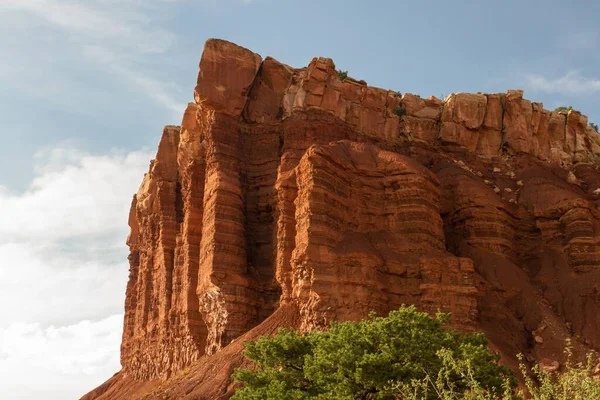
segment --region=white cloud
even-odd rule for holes
[[[79,397],[100,384],[120,369],[119,354],[123,316],[119,314],[96,321],[82,321],[73,325],[43,327],[36,323],[30,324],[12,324],[5,328],[0,328],[0,375],[2,379],[0,386],[0,398],[13,400],[42,398],[51,400],[74,399]]]
[[[60,146],[39,152],[35,159],[35,177],[23,193],[12,193],[0,185],[0,305],[0,393],[1,399],[57,399],[76,398],[100,384],[119,369],[119,344],[121,339],[124,295],[128,272],[127,249],[124,242],[128,231],[127,220],[131,199],[148,167],[151,154],[145,151],[127,153],[116,151],[106,155],[92,155],[69,146]]]
[[[129,229],[127,223],[131,199],[148,167],[151,154],[145,151],[126,153],[116,151],[108,155],[96,156],[68,147],[59,147],[39,152],[36,158],[36,176],[24,193],[12,194],[5,188],[0,191],[0,258],[0,303],[13,305],[0,308],[0,327],[13,322],[72,322],[87,318],[96,318],[122,311],[127,268],[125,239]]]
[[[588,94],[600,92],[600,79],[586,77],[582,75],[580,71],[573,70],[568,72],[564,76],[557,78],[550,78],[537,74],[532,74],[527,76],[527,83],[530,88],[550,93],[557,93],[573,95],[580,94]]]
[[[105,247],[97,247],[95,241],[102,242],[99,238],[84,240],[73,238],[64,243],[37,244],[35,240],[19,243],[0,243],[0,257],[2,264],[0,271],[0,303],[7,305],[0,309],[0,328],[13,323],[40,323],[46,326],[52,323],[72,323],[88,318],[100,318],[123,310],[125,287],[128,274],[127,252],[122,228],[116,235],[122,244],[118,245],[114,239],[104,237]]]
[[[26,324],[18,323],[12,324],[6,328],[0,328],[0,359],[4,362],[16,361],[29,364],[33,366],[55,371],[65,375],[94,374],[107,363],[115,359],[115,351],[120,344],[123,318],[123,314],[118,314],[95,322],[84,320],[73,325],[41,327],[39,323]],[[118,364],[112,363],[118,370]]]
[[[16,195],[0,191],[0,218],[3,222],[0,226],[0,241],[17,240],[64,239],[75,235],[88,236],[115,231],[122,232],[125,227],[131,198],[148,166],[151,155],[146,151],[132,152],[127,154],[116,152],[112,154],[100,156],[90,155],[73,148],[57,147],[39,152],[36,156],[37,165],[35,169],[38,174],[24,193]]]

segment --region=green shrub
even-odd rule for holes
[[[600,132],[599,129],[598,125],[594,123],[590,122],[589,125],[592,128],[597,132]]]
[[[574,109],[573,108],[572,106],[565,107],[567,106],[560,106],[556,108],[555,109],[554,111],[561,113],[569,114],[568,113],[569,111]]]
[[[581,363],[573,364],[571,348],[568,342],[565,350],[566,358],[565,370],[561,373],[557,372],[548,372],[541,369],[536,365],[532,369],[535,380],[530,377],[526,369],[522,363],[520,367],[523,375],[529,396],[527,398],[533,400],[600,400],[600,378],[594,375],[594,358],[592,354],[588,354],[585,363]]]
[[[384,318],[372,316],[369,320],[359,322],[335,323],[325,332],[314,331],[306,334],[281,329],[274,337],[264,337],[246,344],[245,356],[254,362],[256,368],[236,370],[233,378],[244,385],[233,395],[232,400],[302,400],[306,399],[337,400],[367,399],[438,400],[515,400],[519,399],[542,400],[600,400],[600,380],[597,374],[600,366],[590,353],[584,363],[573,364],[570,343],[565,347],[566,361],[562,372],[545,372],[536,365],[530,370],[521,361],[520,368],[524,380],[527,396],[521,391],[515,392],[516,381],[512,372],[498,364],[499,356],[488,349],[484,335],[459,333],[445,326],[450,315],[440,313],[434,319],[412,307],[403,307]]]
[[[343,81],[348,78],[348,71],[337,70],[337,74],[339,79],[342,81]]]
[[[565,352],[567,356],[567,361],[563,372],[548,372],[541,369],[537,365],[529,370],[523,363],[520,355],[520,368],[525,384],[527,396],[521,390],[515,394],[509,380],[506,380],[502,392],[496,392],[487,390],[477,381],[474,366],[467,361],[457,361],[453,354],[444,349],[437,352],[443,362],[443,366],[437,375],[428,375],[422,379],[396,383],[394,387],[397,398],[405,400],[420,400],[431,398],[441,400],[510,400],[515,399],[542,400],[600,400],[600,383],[596,363],[592,354],[588,354],[585,363],[573,364],[571,350],[568,342]],[[457,390],[453,378],[457,375],[462,376],[466,382],[467,390],[461,392]]]
[[[397,116],[401,117],[407,114],[407,112],[405,108],[401,105],[398,105],[393,111]]]
[[[501,391],[496,387],[490,389],[483,387],[477,379],[473,366],[469,360],[458,360],[448,349],[442,349],[437,352],[438,357],[442,360],[443,364],[437,375],[427,374],[424,378],[413,380],[409,382],[397,382],[393,386],[396,399],[411,400],[435,399],[442,400],[513,400],[522,399],[522,393],[515,393],[514,386],[510,378],[505,378]],[[464,389],[459,389],[456,384],[455,376],[460,376],[464,382]]]
[[[369,320],[357,322],[335,323],[325,332],[314,331],[306,334],[281,329],[274,337],[264,337],[246,344],[245,356],[254,362],[256,369],[239,369],[234,374],[234,379],[244,385],[233,395],[232,400],[259,400],[326,399],[330,400],[355,399],[396,399],[401,388],[414,382],[425,382],[426,393],[418,399],[437,399],[435,387],[426,378],[443,375],[448,387],[448,392],[457,395],[472,392],[475,385],[483,393],[498,393],[511,392],[516,386],[516,379],[507,368],[498,364],[499,356],[488,349],[488,342],[482,334],[470,334],[460,333],[445,327],[450,315],[439,313],[434,319],[425,313],[419,312],[412,306],[393,311],[386,317],[376,317],[372,314]],[[469,375],[462,375],[450,369],[450,360],[460,366],[469,366]]]

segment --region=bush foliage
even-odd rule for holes
[[[568,342],[565,351],[567,359],[563,373],[545,371],[534,365],[532,369],[533,380],[523,364],[520,365],[521,369],[529,395],[527,398],[533,400],[600,400],[600,377],[595,369],[594,356],[590,353],[587,357],[585,363],[573,363],[571,348]]]
[[[529,370],[522,362],[520,366],[527,394],[516,390],[517,383],[511,371],[498,364],[499,356],[488,349],[484,335],[459,333],[445,326],[450,315],[439,313],[434,319],[412,307],[403,307],[384,318],[371,315],[370,319],[359,322],[333,323],[328,331],[303,334],[289,330],[280,330],[274,337],[263,337],[253,342],[247,342],[245,356],[254,362],[254,368],[236,370],[233,378],[243,386],[233,395],[232,400],[302,400],[306,399],[333,400],[359,399],[446,400],[600,400],[600,381],[597,361],[590,353],[585,363],[573,363],[570,342],[565,351],[567,360],[562,372],[547,372],[536,366]]]
[[[437,395],[435,383],[430,377],[443,377],[448,393],[461,394],[478,388],[482,393],[499,394],[513,390],[516,386],[516,379],[507,368],[498,364],[499,355],[488,350],[488,342],[482,334],[464,334],[445,327],[450,315],[439,313],[434,319],[410,306],[392,312],[386,317],[371,316],[369,320],[357,322],[335,323],[325,332],[314,331],[303,335],[291,330],[280,330],[274,337],[264,337],[246,344],[245,356],[254,362],[256,369],[242,369],[235,372],[234,379],[244,384],[231,399],[238,400],[277,400],[316,399],[340,400],[353,399],[389,399],[404,398],[403,391],[412,388],[418,399],[435,399]],[[469,374],[460,374],[452,365],[468,368]]]
[[[348,78],[348,71],[337,70],[337,74],[339,79],[342,81],[343,81]]]
[[[556,108],[555,109],[554,111],[567,114],[571,110],[573,110],[573,107],[571,106],[560,106]]]
[[[394,113],[398,116],[401,117],[407,114],[407,112],[405,108],[401,105],[399,105],[394,109]]]

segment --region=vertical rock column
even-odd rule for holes
[[[180,127],[168,126],[164,130],[156,157],[151,163],[149,172],[145,176],[141,186],[133,201],[130,216],[131,233],[128,239],[128,243],[131,249],[130,260],[130,281],[127,289],[125,323],[122,348],[122,361],[124,368],[138,378],[145,379],[169,372],[172,364],[172,354],[168,347],[160,345],[171,334],[170,314],[176,239],[178,224],[178,173],[176,159]]]
[[[246,244],[248,263],[248,274],[253,282],[253,290],[248,293],[258,310],[257,320],[263,320],[272,313],[279,304],[281,289],[275,278],[275,259],[274,255],[276,238],[274,234],[275,184],[284,143],[282,121],[283,113],[283,97],[292,77],[293,71],[290,67],[268,57],[263,62],[251,88],[243,115],[242,134],[242,146],[243,160],[245,167],[241,177],[245,184],[244,198],[246,221]]]
[[[173,326],[172,333],[174,340],[179,343],[173,355],[173,361],[180,369],[189,364],[203,354],[206,343],[207,329],[199,310],[199,304],[196,290],[198,283],[199,254],[202,226],[204,187],[206,167],[204,147],[201,138],[201,128],[197,119],[198,107],[194,104],[189,104],[183,118],[177,157],[179,176],[178,186],[180,193],[177,204],[179,227],[177,238],[176,259],[173,280],[171,319]]]
[[[200,71],[195,96],[199,109],[197,116],[203,132],[203,139],[206,155],[206,171],[204,191],[204,208],[202,221],[197,292],[200,312],[207,327],[206,353],[211,354],[255,324],[257,311],[251,300],[251,284],[247,272],[244,190],[241,178],[243,168],[239,122],[247,100],[247,96],[261,64],[261,57],[248,50],[225,41],[209,40],[205,45],[200,65]]]

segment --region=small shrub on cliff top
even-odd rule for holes
[[[565,107],[567,106],[561,106],[556,108],[555,109],[554,111],[561,113],[568,114],[569,111],[574,109],[573,108],[572,106]],[[590,121],[589,126],[592,128],[597,132],[600,132],[598,125]]]
[[[554,111],[567,114],[571,110],[573,110],[573,107],[571,106],[565,107],[567,106],[560,106],[556,108],[555,109]]]
[[[343,81],[348,78],[348,71],[337,70],[337,74],[339,79],[342,81]]]
[[[439,399],[435,381],[427,377],[439,377],[444,379],[448,394],[456,395],[478,391],[486,394],[512,392],[517,383],[509,369],[498,364],[499,356],[488,349],[487,341],[483,335],[460,333],[445,327],[450,315],[439,313],[434,319],[425,313],[419,312],[412,306],[393,311],[386,317],[376,317],[372,314],[369,320],[357,322],[335,323],[325,332],[314,331],[306,334],[281,329],[274,337],[264,337],[246,344],[245,356],[254,362],[256,369],[242,369],[235,372],[234,379],[244,384],[231,399],[236,400],[349,399],[389,399],[406,398],[402,391],[421,381],[419,397],[407,397],[417,399]],[[456,368],[452,369],[452,363],[468,368],[469,374],[460,374]]]

